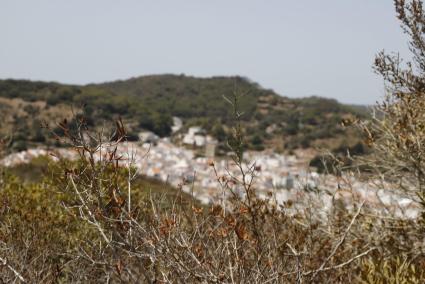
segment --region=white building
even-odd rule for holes
[[[205,132],[201,127],[195,126],[194,127],[190,127],[187,134],[183,137],[183,143],[187,145],[191,145],[199,147],[201,147],[205,146],[206,141]]]
[[[157,135],[150,131],[143,131],[138,134],[139,140],[143,143],[154,143],[158,142],[159,138]]]
[[[173,133],[177,132],[178,131],[182,128],[183,124],[183,123],[181,119],[177,117],[173,117],[173,126],[171,128]]]

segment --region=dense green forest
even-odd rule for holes
[[[336,100],[317,97],[294,99],[283,97],[243,77],[226,77],[198,78],[181,75],[154,75],[134,78],[127,80],[81,86],[44,82],[36,82],[21,80],[0,80],[0,107],[3,111],[0,117],[4,123],[2,131],[13,129],[16,149],[24,149],[28,143],[46,142],[38,126],[44,119],[52,123],[72,114],[71,110],[84,110],[85,115],[91,125],[116,118],[120,116],[125,120],[130,132],[134,134],[143,129],[150,130],[161,136],[167,136],[171,134],[172,117],[177,116],[184,120],[185,125],[200,125],[220,140],[224,140],[227,129],[222,125],[231,125],[233,118],[233,109],[222,96],[230,97],[235,93],[242,94],[239,107],[243,114],[242,119],[247,132],[247,143],[250,147],[260,150],[266,146],[280,150],[316,146],[328,146],[335,148],[359,142],[354,132],[346,132],[340,124],[342,118],[365,115],[361,108],[340,104]]]

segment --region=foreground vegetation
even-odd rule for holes
[[[359,200],[351,211],[335,204],[335,209],[324,217],[321,213],[321,205],[312,203],[308,208],[296,210],[291,203],[276,204],[272,198],[258,199],[255,188],[255,168],[241,169],[244,179],[228,176],[217,177],[221,190],[229,199],[204,207],[178,189],[173,189],[157,182],[142,179],[136,176],[130,159],[116,155],[116,145],[125,141],[125,130],[119,121],[113,137],[117,140],[100,144],[82,119],[77,129],[65,129],[61,142],[71,145],[80,155],[80,159],[74,162],[65,160],[54,162],[48,158],[40,158],[31,165],[3,170],[1,182],[0,200],[2,205],[0,215],[1,281],[8,282],[50,283],[55,282],[131,282],[135,283],[170,282],[174,283],[189,282],[251,283],[322,282],[362,281],[366,283],[387,282],[402,280],[408,283],[421,283],[425,276],[420,268],[424,265],[423,244],[419,242],[423,233],[423,221],[376,216],[373,209]],[[241,165],[244,138],[240,123],[236,123],[231,141],[235,164]],[[32,169],[43,174],[43,180],[25,173]],[[80,137],[94,137],[88,140]]]

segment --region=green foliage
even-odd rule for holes
[[[250,143],[252,144],[253,148],[254,149],[259,151],[264,150],[264,142],[262,138],[257,134],[256,134],[251,138]]]
[[[84,247],[80,240],[88,238],[90,231],[88,227],[66,212],[60,204],[66,198],[51,187],[42,182],[25,184],[15,177],[8,175],[3,175],[0,193],[0,233],[2,257],[7,258],[8,262],[21,271],[24,278],[29,280],[33,283],[50,283],[60,280],[68,282],[66,275],[69,268],[65,267],[70,259],[70,254],[79,246]],[[8,272],[3,266],[0,270],[0,278],[3,282]]]
[[[7,168],[5,171],[13,176],[19,177],[20,182],[29,183],[38,183],[43,181],[44,176],[48,175],[48,167],[50,160],[46,157],[41,156],[36,158],[32,159],[30,163],[26,164],[19,164],[13,167]]]
[[[226,132],[223,127],[221,123],[217,122],[218,123],[215,123],[212,129],[212,135],[220,142],[224,142],[226,140],[227,136]]]
[[[362,261],[361,276],[359,277],[360,283],[367,284],[411,284],[409,283],[416,284],[423,283],[423,279],[425,278],[425,274],[422,268],[416,265],[411,263],[405,258],[395,257],[386,260],[375,260],[371,258],[366,259]]]
[[[244,126],[256,129],[246,138],[253,139],[256,134],[267,140],[264,131],[268,126],[275,125],[277,130],[270,138],[281,136],[288,148],[310,147],[313,140],[326,139],[340,135],[345,135],[339,125],[342,116],[348,114],[358,115],[358,112],[333,100],[316,97],[300,99],[289,99],[279,96],[272,91],[261,88],[256,84],[242,77],[224,77],[198,78],[181,75],[159,75],[134,78],[128,80],[82,86],[75,86],[52,83],[11,80],[0,80],[0,97],[11,98],[20,98],[27,101],[46,101],[49,106],[64,104],[84,109],[89,125],[94,125],[94,121],[110,120],[119,116],[132,122],[134,132],[144,129],[150,130],[161,136],[167,136],[171,134],[172,116],[182,117],[186,124],[196,124],[201,126],[223,143],[226,139],[226,134],[218,125],[229,125],[234,115],[223,97],[237,91],[242,94],[239,105],[242,112],[241,122]],[[27,139],[38,143],[43,142],[40,133],[31,129]],[[28,114],[40,111],[31,106],[26,107]],[[25,125],[26,118],[20,118],[16,125]]]
[[[317,155],[310,161],[309,166],[314,167],[318,170],[319,173],[328,173],[335,174],[337,173],[336,168],[348,168],[354,165],[353,160],[354,159],[361,156],[370,154],[371,150],[362,142],[358,142],[350,147],[347,142],[342,142],[340,146],[336,147],[331,153],[325,154],[321,154]],[[356,166],[363,172],[370,172],[371,168],[366,164]]]
[[[16,151],[18,152],[27,150],[27,144],[26,140],[15,140],[12,144],[12,150]]]

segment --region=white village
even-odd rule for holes
[[[253,170],[245,177],[247,184],[253,180],[252,185],[260,198],[269,198],[278,205],[293,204],[291,211],[313,205],[325,213],[332,209],[335,204],[344,206],[348,209],[352,208],[353,204],[364,201],[366,205],[377,210],[389,212],[399,217],[416,218],[419,211],[419,204],[412,199],[395,193],[386,185],[372,186],[373,183],[362,182],[350,175],[339,177],[329,174],[320,174],[308,166],[308,157],[300,150],[291,155],[284,155],[265,150],[260,152],[252,151],[245,151],[243,168],[248,172],[248,167]],[[180,134],[181,145],[174,144],[169,137],[161,138],[151,132],[146,131],[139,133],[139,141],[120,143],[118,151],[127,161],[131,159],[132,166],[136,167],[139,175],[159,180],[192,195],[202,203],[207,204],[218,201],[231,194],[223,186],[219,179],[235,179],[241,181],[241,175],[230,155],[222,157],[215,157],[215,146],[217,141],[198,126],[188,128],[186,133]],[[64,148],[56,148],[51,150],[41,149],[31,149],[6,156],[0,163],[5,166],[12,166],[29,162],[33,159],[40,156],[49,156],[55,159],[61,158],[68,159],[76,159],[76,154],[73,150]],[[181,120],[174,118],[173,132],[177,132],[182,127]],[[243,194],[243,190],[236,186],[233,190],[239,194]]]

